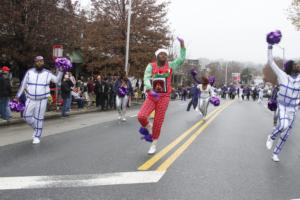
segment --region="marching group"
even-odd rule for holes
[[[117,108],[119,120],[126,121],[126,108],[128,107],[130,98],[134,95],[133,87],[125,73],[121,72],[118,77],[104,77],[97,75],[94,81],[93,77],[86,79],[80,78],[77,82],[71,73],[58,70],[57,74],[55,75],[44,67],[44,60],[42,56],[37,56],[34,61],[34,67],[27,71],[20,86],[19,90],[16,96],[16,100],[21,101],[24,94],[26,94],[26,101],[25,108],[23,112],[23,119],[34,129],[33,138],[33,144],[38,144],[42,135],[44,116],[47,106],[49,96],[51,96],[50,83],[61,83],[61,94],[63,101],[62,115],[67,116],[70,109],[70,102],[77,101],[79,109],[83,106],[85,101],[89,107],[95,98],[96,107],[102,110]],[[172,75],[184,62],[186,54],[186,50],[182,39],[178,38],[180,45],[180,56],[170,63],[168,60],[168,51],[165,49],[160,49],[155,52],[156,61],[149,63],[145,70],[144,77],[141,87],[145,94],[145,100],[139,111],[137,118],[141,125],[139,131],[143,136],[146,141],[151,143],[148,153],[153,155],[156,151],[156,148],[172,91],[171,80],[172,82]],[[293,61],[287,62],[283,71],[275,64],[272,54],[272,49],[275,44],[279,43],[281,36],[278,32],[272,32],[267,37],[268,45],[268,61],[270,66],[277,76],[278,85],[277,90],[273,92],[271,105],[276,119],[272,133],[268,135],[266,145],[268,149],[271,149],[276,138],[279,136],[278,142],[273,151],[272,158],[275,162],[279,161],[279,155],[289,135],[293,125],[300,100],[300,64]],[[225,100],[227,93],[230,99],[234,99],[237,94],[240,100],[249,99],[251,95],[254,100],[262,101],[264,93],[262,87],[224,87],[217,89],[213,87],[214,77],[202,76],[200,81],[196,78],[197,72],[191,72],[196,84],[191,88],[190,92],[192,99],[187,107],[188,112],[193,104],[195,110],[199,111],[205,120],[209,103],[218,106],[220,103],[220,99],[216,97],[218,93]],[[9,67],[2,67],[0,78],[0,113],[2,118],[7,119],[9,118],[8,102],[11,95],[11,90],[8,78]],[[154,116],[153,125],[149,120],[149,116],[154,112]],[[182,101],[188,93],[183,91]]]

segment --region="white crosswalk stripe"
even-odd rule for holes
[[[50,176],[39,176],[17,177],[0,177],[0,190],[9,190],[26,189],[49,188],[59,188],[82,187],[102,186],[111,185],[137,184],[146,183],[156,183],[161,179],[165,172],[147,171],[143,172],[126,172],[103,174],[77,175],[72,175]]]

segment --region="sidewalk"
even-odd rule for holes
[[[25,121],[20,117],[20,113],[12,112],[12,118],[8,121],[7,121],[0,119],[0,127],[3,126],[8,126],[16,124],[25,123]],[[94,106],[88,108],[77,109],[77,108],[71,110],[70,115],[77,115],[87,113],[97,112],[101,112],[99,109]],[[61,114],[61,110],[57,110],[59,111],[52,111],[46,112],[45,116],[45,120],[62,117]],[[131,107],[137,106],[142,104],[143,101],[133,101]],[[109,111],[116,111],[114,110],[106,110]]]

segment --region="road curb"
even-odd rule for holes
[[[25,121],[20,117],[21,118],[16,118],[9,121],[10,122],[4,121],[0,121],[0,127],[6,126],[10,126],[12,125],[25,123]],[[72,112],[69,114],[70,116],[83,114],[97,112],[114,112],[117,110],[100,111],[96,108],[91,109],[85,110],[80,111]],[[61,116],[61,112],[55,112],[54,110],[54,114],[52,111],[51,114],[45,115],[45,120],[47,120],[57,118],[64,118]],[[133,107],[137,106],[142,105],[142,102],[133,102],[131,107]]]

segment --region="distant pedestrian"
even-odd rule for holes
[[[114,86],[114,90],[116,94],[116,105],[119,116],[118,117],[119,120],[126,121],[126,111],[128,103],[129,98],[130,94],[131,96],[133,91],[132,86],[130,81],[126,76],[125,72],[121,72],[119,77]]]
[[[68,116],[70,111],[72,101],[72,97],[71,92],[74,86],[72,80],[71,82],[70,78],[68,74],[65,74],[64,78],[61,84],[61,96],[63,100],[62,115],[64,117]]]
[[[10,117],[10,113],[8,111],[9,108],[8,105],[11,94],[11,87],[8,75],[10,70],[7,66],[3,66],[0,70],[0,117],[5,120],[8,121]]]

